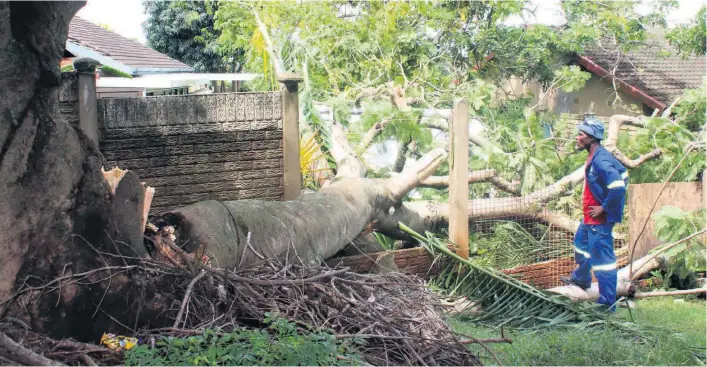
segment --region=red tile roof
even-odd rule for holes
[[[609,48],[594,47],[586,50],[584,56],[611,73],[615,69],[616,78],[632,86],[665,105],[669,105],[687,89],[698,88],[707,74],[706,56],[692,56],[685,58],[678,55],[676,50],[669,45],[661,31],[651,30],[647,42],[647,46],[624,54],[620,54]],[[606,76],[607,81],[611,83],[611,76]]]
[[[191,67],[181,62],[171,58],[140,43],[103,28],[77,16],[75,16],[70,24],[69,29],[68,41],[89,48],[125,65],[135,69],[147,68],[170,69],[178,69],[173,71],[177,72],[194,71]]]

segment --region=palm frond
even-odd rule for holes
[[[302,174],[304,187],[315,189],[321,186],[322,181],[331,177],[331,170],[328,166],[327,162],[323,160],[324,156],[316,142],[316,132],[303,136],[300,145],[300,171]]]
[[[606,316],[584,305],[575,303],[563,296],[540,290],[496,270],[483,267],[450,251],[446,246],[447,242],[428,232],[424,237],[400,223],[400,228],[419,240],[432,253],[443,253],[451,260],[441,272],[429,284],[436,288],[446,296],[464,296],[471,302],[467,308],[478,308],[480,312],[468,313],[468,321],[475,322],[494,327],[506,326],[523,329],[536,329],[554,326],[577,326],[578,322],[585,326],[596,323],[605,323]]]

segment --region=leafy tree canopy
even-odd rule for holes
[[[691,24],[678,26],[667,34],[667,37],[671,44],[679,50],[685,56],[692,54],[699,55],[704,55],[707,51],[707,28],[706,24],[707,20],[707,7],[703,6],[698,12]]]
[[[527,16],[532,10],[528,1],[489,1],[445,1],[395,2],[391,1],[261,2],[240,1],[222,3],[216,15],[216,28],[221,31],[220,44],[246,50],[246,68],[264,73],[256,88],[276,90],[277,84],[270,54],[267,50],[267,35],[288,70],[305,75],[306,81],[301,100],[306,123],[321,135],[324,130],[311,105],[311,100],[323,101],[334,110],[334,119],[348,126],[350,142],[358,144],[370,128],[382,122],[384,127],[376,139],[397,139],[404,148],[398,153],[414,156],[436,144],[422,116],[431,109],[450,108],[455,98],[467,98],[473,114],[483,123],[485,137],[504,153],[473,147],[470,169],[495,168],[521,184],[521,192],[526,193],[553,182],[582,164],[585,157],[572,154],[573,138],[560,133],[571,129],[567,122],[552,114],[535,109],[533,97],[501,99],[498,86],[511,77],[544,83],[545,92],[559,89],[570,91],[581,88],[590,75],[569,62],[573,54],[595,45],[625,53],[643,47],[649,28],[666,25],[665,17],[676,1],[655,1],[648,15],[636,11],[639,1],[594,1],[564,0],[561,5],[566,18],[565,24],[555,27],[540,25],[510,25],[513,18]],[[705,110],[697,101],[703,93],[689,92],[695,95],[676,108],[684,124],[667,126],[666,119],[655,118],[649,131],[632,139],[622,135],[621,142],[634,155],[651,147],[663,147],[665,159],[640,167],[633,182],[662,180],[683,152],[683,145],[697,137],[683,125],[693,129],[702,125],[693,112]],[[694,179],[702,164],[697,163],[693,168],[678,175],[684,179]],[[364,111],[356,121],[349,121],[353,107]],[[489,187],[474,185],[471,195],[487,192]],[[678,137],[673,144],[668,141],[669,136]],[[548,125],[554,128],[548,137]]]
[[[148,45],[152,48],[173,58],[181,61],[193,67],[199,72],[216,72],[233,71],[235,63],[240,61],[241,52],[220,46],[216,41],[220,34],[214,27],[214,17],[218,8],[218,2],[213,0],[199,1],[179,1],[145,1],[143,5],[148,16],[143,26],[146,32]]]

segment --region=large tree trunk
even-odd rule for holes
[[[154,222],[161,227],[174,226],[177,245],[182,243],[188,252],[204,252],[221,267],[240,268],[252,265],[263,258],[276,258],[307,263],[320,262],[341,250],[362,232],[370,222],[388,212],[409,191],[419,185],[421,181],[430,176],[446,156],[443,149],[435,149],[399,175],[390,179],[366,179],[364,167],[348,143],[340,125],[332,127],[333,143],[331,153],[337,163],[337,176],[330,185],[313,194],[306,194],[295,200],[283,202],[266,202],[251,200],[229,201],[203,201],[166,213]]]
[[[32,302],[7,302],[19,288],[39,285],[63,275],[73,274],[103,266],[95,251],[115,252],[113,243],[127,243],[139,254],[144,254],[139,219],[131,213],[140,213],[142,186],[134,174],[127,175],[114,196],[101,172],[102,158],[95,144],[76,126],[71,125],[62,118],[58,109],[59,63],[63,54],[70,21],[84,2],[0,2],[0,84],[3,88],[0,104],[0,316],[10,313],[23,319],[38,331],[48,331],[61,336],[73,328],[80,331],[94,311],[102,292],[85,293],[73,285]],[[93,321],[100,325],[101,315]]]

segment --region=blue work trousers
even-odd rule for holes
[[[614,251],[612,231],[615,223],[607,223],[595,225],[588,225],[581,221],[574,240],[575,252],[575,260],[578,266],[572,273],[572,277],[580,284],[591,284],[592,279],[590,270],[593,270],[599,286],[599,296],[597,303],[612,306],[616,301],[617,279],[617,270],[616,257]],[[614,307],[610,308],[613,312]]]

